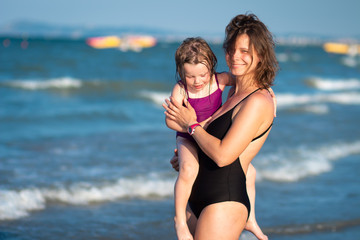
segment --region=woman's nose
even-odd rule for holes
[[[234,51],[233,56],[232,56],[234,60],[237,60],[241,58],[241,54],[240,51]]]

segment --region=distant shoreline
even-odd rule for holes
[[[91,37],[104,36],[149,35],[155,37],[161,42],[177,42],[181,41],[185,38],[192,36],[200,36],[212,43],[219,43],[223,41],[224,36],[224,32],[201,32],[197,33],[191,32],[181,32],[163,29],[135,26],[105,27],[77,26],[57,25],[38,22],[19,21],[13,23],[0,25],[0,38],[43,39],[81,40]],[[327,41],[346,43],[360,43],[360,36],[336,36],[324,35],[313,33],[274,33],[277,44],[306,45],[320,45]]]

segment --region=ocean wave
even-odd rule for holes
[[[329,113],[329,107],[325,104],[313,104],[313,105],[295,106],[294,105],[291,109],[292,112],[304,112],[311,113],[319,115],[323,115]]]
[[[144,98],[148,99],[157,105],[161,106],[165,99],[170,97],[171,96],[171,92],[166,92],[148,91],[144,91],[146,90],[139,92],[139,96],[143,97]]]
[[[120,200],[118,199],[137,198],[141,198],[145,199],[152,198],[163,198],[171,196],[173,192],[174,179],[161,179],[157,177],[149,176],[151,177],[141,177],[130,179],[120,179],[114,183],[110,183],[99,186],[89,183],[75,183],[67,187],[63,186],[52,188],[33,188],[18,190],[0,190],[0,220],[12,220],[28,216],[31,211],[41,210],[46,208],[46,202],[60,202],[73,205],[87,205],[93,203]]]
[[[329,145],[313,149],[313,148],[303,146],[296,149],[287,149],[273,154],[269,154],[256,160],[257,164],[257,180],[260,181],[265,179],[266,180],[282,182],[294,182],[310,176],[315,176],[332,170],[332,162],[351,155],[360,154],[360,140],[352,143],[342,143]]]
[[[355,66],[360,65],[360,58],[358,58],[355,56],[344,56],[346,57],[342,57],[341,60],[340,60],[343,65],[350,67],[357,67]]]
[[[56,78],[48,80],[18,80],[3,82],[2,84],[9,87],[20,88],[28,90],[36,90],[51,89],[53,88],[58,89],[79,88],[82,86],[82,81],[78,79],[69,77],[62,77],[60,78]]]
[[[18,191],[4,190],[0,190],[0,220],[11,220],[20,218],[28,216],[29,211],[41,210],[45,208],[45,200],[43,195],[40,190],[36,189],[25,189]]]
[[[314,77],[307,80],[306,79],[307,84],[318,89],[326,91],[330,91],[349,90],[360,89],[360,80],[358,79],[353,78],[349,79],[329,79],[317,77]]]
[[[329,109],[326,105],[326,103],[332,103],[348,105],[360,105],[360,93],[352,91],[352,92],[321,93],[315,94],[304,94],[282,93],[276,93],[277,105],[280,110],[284,108],[297,107],[296,110],[321,114],[327,113]],[[165,99],[170,97],[171,93],[169,92],[163,92],[157,91],[143,90],[138,93],[139,97],[145,98],[151,101],[157,105],[161,106]]]
[[[138,98],[147,99],[159,103],[163,96],[169,97],[171,93],[159,92],[158,88],[164,89],[163,85],[158,83],[146,80],[147,79],[132,81],[118,80],[98,79],[86,80],[69,77],[59,77],[61,78],[43,79],[32,79],[0,81],[0,87],[15,88],[31,91],[47,91],[45,90],[53,91],[72,90],[71,93],[76,94],[106,94],[110,93],[123,94],[128,98]]]
[[[290,62],[288,61],[298,62],[302,60],[302,58],[300,54],[294,53],[287,53],[283,52],[285,53],[278,53],[277,52],[276,57],[279,62]]]
[[[347,105],[360,105],[360,92],[340,92],[338,93],[330,93],[308,94],[304,94],[298,95],[300,94],[282,93],[276,94],[277,101],[277,105],[279,109],[283,108],[287,108],[300,105],[311,105],[323,103],[333,103]]]

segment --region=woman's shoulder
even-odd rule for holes
[[[272,105],[272,98],[270,92],[266,89],[259,89],[259,90],[255,92],[250,96],[249,97],[249,101],[259,104],[267,104],[271,103]]]
[[[269,112],[273,113],[274,103],[272,98],[271,95],[267,89],[259,89],[261,90],[257,91],[249,96],[247,100],[245,101],[243,105],[248,107],[249,109],[253,109],[257,111],[261,111],[265,113],[268,112]]]

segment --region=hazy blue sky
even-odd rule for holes
[[[0,26],[18,20],[33,20],[50,23],[70,25],[105,26],[144,26],[193,33],[223,33],[225,27],[233,16],[250,11],[256,14],[275,34],[292,33],[313,33],[340,36],[360,36],[360,0],[354,0],[261,0],[257,1],[253,0],[231,0],[227,1],[221,0],[214,1],[208,0],[181,0],[177,1],[167,0],[73,0],[0,0]]]

